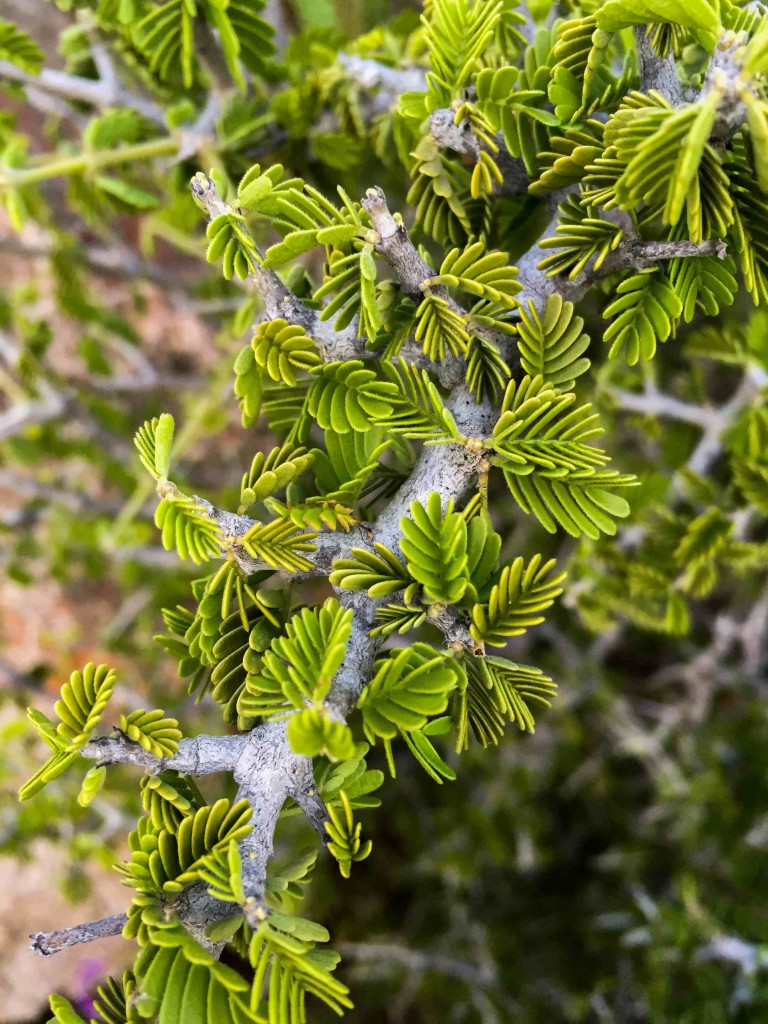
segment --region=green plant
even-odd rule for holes
[[[634,0],[576,3],[527,41],[531,11],[504,0],[430,0],[421,20],[357,43],[392,96],[371,130],[354,58],[308,31],[284,60],[275,54],[263,12],[239,0],[86,1],[69,57],[73,70],[90,73],[103,35],[126,65],[136,97],[91,119],[77,152],[29,158],[22,138],[3,122],[0,192],[13,225],[46,218],[43,182],[65,175],[79,207],[97,224],[109,213],[161,208],[149,227],[180,245],[207,219],[207,262],[221,266],[220,294],[235,299],[235,334],[261,318],[234,363],[234,393],[246,428],[263,417],[281,444],[252,458],[235,499],[224,487],[215,502],[181,490],[183,445],[169,413],[147,419],[135,435],[139,458],[158,492],[155,520],[163,547],[200,567],[187,607],[163,612],[171,635],[161,639],[193,694],[210,695],[237,732],[182,738],[176,719],[143,708],[121,715],[114,735],[94,736],[115,683],[112,670],[88,665],[62,690],[58,727],[34,710],[29,719],[53,754],[21,791],[30,798],[70,768],[98,762],[84,777],[82,803],[92,799],[113,763],[140,767],[143,808],[122,872],[135,894],[128,914],[34,940],[41,953],[120,930],[140,946],[133,969],[102,992],[101,1020],[263,1021],[304,1024],[308,994],[340,1014],[351,1005],[324,928],[284,908],[281,893],[305,877],[276,874],[271,855],[279,821],[302,813],[345,875],[372,852],[353,816],[382,780],[366,767],[360,737],[382,745],[393,776],[400,746],[436,782],[455,780],[463,751],[499,744],[509,723],[528,733],[557,691],[543,667],[521,664],[509,641],[540,625],[561,594],[598,633],[618,616],[676,637],[689,631],[692,607],[730,573],[755,578],[766,565],[765,537],[744,527],[768,506],[761,342],[732,330],[712,339],[703,328],[686,343],[704,357],[740,368],[745,379],[713,426],[711,410],[658,392],[653,373],[696,315],[715,316],[736,300],[739,283],[757,307],[765,303],[768,272],[763,192],[768,178],[768,11],[748,12],[727,0],[668,3]],[[715,509],[709,447],[692,456],[687,479],[652,510],[630,546],[613,540],[633,510],[650,506],[644,461],[625,457],[604,417],[576,394],[589,386],[596,403],[646,415],[679,415],[718,443],[728,428],[726,498]],[[358,198],[328,177],[348,178],[354,149],[382,160],[407,196],[400,216],[377,186]],[[29,86],[40,63],[33,42],[11,26],[0,33],[0,55],[19,69],[10,76]],[[289,150],[297,174],[251,162],[254,147],[271,156],[284,132],[310,141],[323,174]],[[607,349],[590,375],[590,311],[575,312],[584,296],[601,297]],[[237,782],[237,796],[206,804],[192,778],[224,772]],[[550,534],[573,537],[572,590],[550,556]],[[499,527],[505,501],[541,550]],[[524,195],[551,217],[543,232],[522,220]],[[147,173],[147,162],[171,156],[191,177],[190,195],[179,171]],[[51,997],[54,1020],[69,1024],[81,1019],[65,999]],[[309,586],[326,579],[336,594],[313,606]],[[30,341],[26,387],[44,384]],[[604,396],[595,384],[613,372],[625,384]],[[242,960],[242,973],[219,961],[224,948]],[[97,103],[87,87],[75,99]]]

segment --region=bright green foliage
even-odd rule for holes
[[[260,452],[255,455],[249,471],[244,474],[241,485],[240,502],[240,511],[244,512],[256,503],[262,501],[288,486],[303,473],[312,466],[315,457],[313,453],[309,453],[303,448],[293,448],[288,444],[279,448],[275,448],[266,456]]]
[[[345,878],[350,877],[351,863],[362,861],[370,855],[372,848],[371,840],[361,841],[361,823],[355,823],[350,802],[343,788],[340,793],[341,807],[328,807],[329,820],[324,824],[330,840],[328,850],[338,861],[341,874]]]
[[[19,350],[8,363],[11,431],[0,460],[31,485],[46,470],[9,559],[11,580],[22,579],[33,556],[66,579],[70,553],[90,580],[116,552],[122,569],[109,582],[167,600],[163,644],[191,695],[250,745],[270,736],[288,760],[268,776],[281,800],[277,850],[312,800],[343,876],[371,852],[352,811],[377,805],[383,774],[366,766],[367,743],[380,738],[393,775],[397,740],[437,784],[453,779],[472,735],[482,747],[499,744],[510,724],[529,734],[557,691],[547,672],[574,679],[565,724],[531,773],[516,749],[476,804],[484,813],[444,813],[438,857],[422,858],[407,920],[429,920],[445,948],[466,941],[466,923],[443,887],[468,877],[490,904],[500,863],[515,874],[520,928],[489,929],[479,988],[457,998],[427,977],[406,1014],[448,1021],[458,1005],[490,1019],[510,1011],[532,1024],[552,1017],[551,992],[569,1019],[637,1011],[653,1021],[760,1016],[761,963],[727,985],[705,952],[723,934],[759,940],[760,916],[744,903],[735,919],[722,892],[753,892],[761,825],[746,812],[760,772],[759,755],[738,756],[746,677],[754,692],[761,655],[759,607],[767,562],[768,487],[765,318],[727,322],[741,283],[758,308],[768,303],[768,9],[721,0],[430,0],[373,26],[374,3],[353,6],[339,27],[330,0],[294,2],[275,55],[261,0],[54,0],[63,12],[80,11],[59,41],[62,72],[26,88],[44,58],[29,35],[0,20],[0,57],[14,97],[46,95],[51,128],[28,140],[15,125],[15,105],[0,120],[0,196],[13,229],[45,234],[47,280],[0,293],[0,327]],[[293,915],[316,856],[305,852],[280,869],[257,862],[247,802],[207,804],[193,780],[167,768],[138,782],[143,810],[122,873],[136,892],[125,934],[142,946],[133,972],[101,989],[97,1011],[104,1023],[305,1024],[307,993],[338,1014],[351,1006],[323,927]],[[122,271],[165,289],[170,249],[201,261],[179,285],[182,307],[214,324],[220,353],[237,346],[233,382],[244,425],[276,433],[231,490],[224,472],[243,457],[219,400],[226,365],[175,387],[176,351],[162,351],[156,379],[183,420],[173,460],[211,489],[211,502],[185,495],[169,478],[174,421],[132,371],[140,292],[127,318],[88,286],[87,275]],[[20,790],[25,800],[77,763],[85,776],[78,801],[87,808],[104,781],[105,768],[84,769],[115,675],[90,665],[63,689],[59,725],[29,712],[50,758]],[[146,572],[145,493],[118,442],[127,430],[121,394],[130,394],[140,463],[156,483],[162,545],[191,562],[216,561],[181,594],[181,573]],[[592,952],[570,976],[546,945],[519,908],[541,906],[540,883],[565,871],[588,878],[560,932]],[[163,711],[126,710],[104,748],[172,756],[182,733]],[[52,294],[87,372],[71,378],[45,361],[56,327],[35,309]],[[207,938],[241,959],[234,972],[184,931],[188,887],[216,901]],[[566,545],[572,591],[548,632],[534,632],[564,588],[546,532],[580,539]],[[422,825],[421,781],[408,778],[414,797],[395,807],[408,844]],[[118,78],[114,110],[93,99],[108,49]],[[587,355],[598,293],[609,345]],[[683,844],[724,805],[719,838]],[[664,633],[677,666],[670,671],[642,631]],[[718,891],[695,890],[706,858],[717,863]],[[515,964],[512,994],[504,970],[485,983],[487,957]],[[383,898],[375,912],[383,933],[402,907]],[[632,823],[623,838],[605,808],[612,797]],[[41,515],[51,483],[76,497]],[[554,843],[550,824],[572,818],[580,833]],[[575,397],[576,387],[610,412],[608,438],[592,405]],[[610,541],[631,510],[622,492],[638,483],[630,530]],[[149,665],[147,705],[168,704]],[[84,834],[109,805],[99,798],[81,817]],[[55,1019],[78,1024],[70,1003],[53,996]],[[390,219],[374,179],[403,201]],[[66,411],[48,416],[46,394],[61,387]],[[74,241],[101,238],[105,248],[81,253]],[[637,793],[663,793],[650,814]],[[89,848],[78,821],[71,851]],[[684,911],[668,913],[675,885]],[[678,867],[660,863],[677,843]],[[103,476],[111,493],[85,491]],[[207,269],[199,239],[205,213]],[[42,797],[41,817],[60,796]]]
[[[44,60],[44,55],[29,34],[19,29],[12,23],[0,18],[0,59],[9,61],[23,70],[33,74],[38,73]]]
[[[221,551],[221,530],[219,524],[208,516],[205,510],[192,499],[181,495],[173,495],[162,500],[158,506],[155,515],[155,523],[160,530],[163,547],[169,551],[175,550],[182,559],[188,558],[197,564],[219,555]]]
[[[346,761],[339,763],[330,763],[316,767],[315,773],[319,795],[327,805],[338,803],[341,799],[340,792],[342,788],[350,801],[353,808],[372,808],[380,806],[380,799],[372,795],[384,783],[384,774],[376,769],[372,770],[367,768],[365,757],[369,750],[368,744],[363,742],[355,745],[354,755]]]
[[[467,361],[466,379],[467,386],[478,404],[486,397],[495,404],[505,388],[510,376],[510,368],[501,356],[498,347],[486,339],[476,335],[471,338]]]
[[[304,185],[300,178],[291,178],[283,180],[283,164],[276,164],[262,171],[260,164],[253,164],[243,176],[239,183],[237,191],[238,203],[241,208],[270,216],[279,212],[279,199]]]
[[[150,8],[144,18],[136,24],[133,35],[134,42],[147,58],[151,69],[165,80],[180,76],[186,89],[193,85],[196,76],[195,37],[197,19],[204,21],[217,31],[229,72],[237,85],[243,89],[245,82],[240,65],[240,59],[252,70],[263,67],[264,58],[271,50],[272,28],[256,14],[263,6],[262,0],[250,4],[240,0],[168,0],[160,6]]]
[[[384,365],[384,372],[397,390],[388,399],[391,407],[390,411],[382,420],[388,428],[402,434],[406,438],[423,440],[427,443],[439,443],[462,440],[462,436],[450,411],[445,407],[435,384],[431,381],[427,372],[409,364],[402,360]]]
[[[315,943],[328,941],[327,929],[312,922],[276,911],[255,930],[249,946],[250,961],[256,971],[253,991],[258,992],[269,969],[270,974],[267,1019],[279,1024],[306,1024],[305,996],[310,994],[321,1000],[332,1010],[339,1014],[351,1006],[347,988],[333,977],[332,972],[338,961],[338,956],[330,951],[314,949]]]
[[[118,721],[118,729],[134,742],[138,743],[148,752],[159,758],[171,756],[177,751],[182,732],[178,727],[178,721],[173,718],[166,718],[164,711],[158,709],[150,712],[142,710],[133,711],[128,715],[121,715]]]
[[[144,423],[135,436],[134,443],[139,452],[140,460],[145,469],[157,480],[167,478],[170,464],[170,454],[175,427],[173,417],[167,414],[162,415]]]
[[[630,507],[625,500],[611,493],[607,488],[632,486],[636,478],[600,468],[609,460],[603,451],[587,445],[586,441],[602,433],[595,414],[588,415],[589,405],[572,410],[576,395],[561,392],[546,383],[539,377],[510,382],[502,407],[502,414],[488,443],[496,451],[512,496],[524,511],[533,513],[548,532],[555,532],[558,525],[573,535],[599,536],[600,532],[615,534],[614,517],[627,517]]]
[[[521,287],[517,280],[517,268],[509,266],[506,254],[499,252],[487,252],[483,244],[478,242],[467,247],[463,252],[457,248],[450,251],[443,261],[438,274],[423,283],[422,288],[426,289],[438,285],[448,286],[471,295],[511,309],[516,306],[515,296]]]
[[[261,1019],[249,1008],[250,984],[230,967],[220,963],[211,953],[205,950],[180,928],[156,930],[152,943],[145,946],[135,963],[136,983],[135,1003],[142,1015],[164,1020],[175,1014],[190,1024],[212,1024],[219,1020],[231,1020],[235,1024],[243,1024]]]
[[[551,560],[542,565],[541,556],[536,555],[526,564],[521,556],[502,570],[498,580],[493,586],[486,602],[473,607],[471,633],[477,641],[497,647],[504,647],[509,637],[520,635],[528,628],[544,621],[541,612],[546,611],[562,592],[561,584],[565,578],[565,572],[552,577],[555,561]]]
[[[631,366],[636,365],[639,360],[651,360],[655,354],[657,343],[666,341],[672,333],[675,319],[683,313],[682,302],[669,280],[657,270],[649,270],[622,281],[617,288],[618,296],[603,312],[604,319],[615,318],[606,331],[604,337],[605,342],[612,342],[610,355],[613,359],[626,347],[626,361]]]
[[[241,408],[243,427],[253,426],[257,420],[261,409],[263,389],[262,377],[252,345],[241,349],[233,367],[235,375],[234,392],[239,401]]]
[[[352,732],[344,722],[332,720],[323,708],[306,708],[291,716],[288,723],[287,734],[292,750],[310,757],[324,755],[333,760],[345,760],[353,755],[355,746]]]
[[[553,236],[542,240],[539,244],[541,249],[557,249],[555,253],[540,262],[538,266],[550,276],[567,273],[570,279],[576,278],[593,259],[593,268],[599,271],[610,254],[618,248],[624,237],[624,231],[620,226],[601,218],[594,207],[580,203],[575,196],[569,196],[567,200],[559,205],[560,220]]]
[[[403,518],[400,525],[404,535],[400,543],[409,575],[422,584],[425,600],[430,603],[456,603],[463,597],[467,584],[467,531],[465,518],[453,509],[453,500],[449,501],[445,513],[442,512],[440,495],[432,492],[425,507],[418,502],[411,503],[410,518]]]
[[[78,804],[83,807],[89,806],[93,801],[103,786],[106,779],[106,768],[102,766],[91,768],[86,772],[78,798]]]
[[[204,802],[194,783],[188,778],[175,771],[166,769],[158,774],[144,776],[140,782],[142,803],[154,829],[175,833],[184,818],[193,814]]]
[[[431,109],[446,104],[467,85],[481,55],[487,47],[496,28],[502,9],[502,3],[488,4],[469,4],[454,0],[433,0],[429,18],[423,17],[425,37],[433,69],[427,76],[430,91],[429,102]]]
[[[320,365],[321,361],[312,341],[301,326],[288,324],[284,319],[261,322],[251,344],[254,352],[256,364],[263,370],[270,379],[292,386],[296,385],[296,371],[309,371]]]
[[[487,655],[482,657],[465,659],[464,664],[467,680],[466,686],[457,691],[452,710],[456,721],[457,751],[469,746],[469,728],[482,746],[497,745],[503,737],[507,722],[514,722],[523,731],[534,732],[535,721],[531,705],[547,708],[556,694],[557,686],[538,669],[516,664],[503,658]]]
[[[424,353],[429,358],[436,361],[444,360],[448,351],[454,356],[465,355],[470,339],[465,318],[451,306],[448,300],[440,295],[428,293],[416,311],[417,321],[415,335],[416,341],[421,341]]]
[[[366,432],[374,421],[388,417],[392,410],[391,396],[396,392],[392,383],[377,381],[375,372],[366,368],[361,361],[353,360],[345,363],[331,363],[323,365],[316,373],[316,379],[310,390],[308,398],[308,412],[324,430],[331,429],[337,433],[342,434],[353,431]]]
[[[175,831],[154,828],[148,818],[139,818],[138,829],[129,836],[130,859],[119,868],[129,886],[135,889],[140,898],[134,902],[127,930],[135,934],[140,921],[149,926],[162,923],[162,913],[158,919],[155,903],[141,900],[140,896],[153,896],[160,893],[177,894],[197,879],[205,857],[223,847],[228,847],[232,840],[239,841],[251,832],[251,810],[246,799],[232,805],[225,798],[210,806],[204,806],[183,818]]]
[[[298,529],[293,523],[284,519],[277,519],[268,524],[255,523],[242,538],[242,545],[246,552],[254,558],[263,560],[272,568],[281,567],[291,571],[304,571],[311,568],[312,563],[299,552],[313,552],[316,548],[311,542],[316,534]]]
[[[738,287],[735,275],[736,268],[733,259],[729,256],[722,260],[715,257],[705,257],[693,260],[677,259],[671,261],[669,267],[669,281],[680,300],[682,306],[681,317],[685,323],[691,323],[700,308],[709,316],[717,316],[723,307],[727,307],[733,304]]]
[[[633,25],[669,23],[685,27],[691,30],[701,44],[712,51],[719,33],[719,20],[717,14],[717,5],[712,5],[706,0],[636,0],[606,0],[599,10],[597,16],[597,25],[606,32],[614,31]]]
[[[566,391],[573,389],[575,380],[589,369],[590,361],[584,355],[590,340],[587,334],[583,333],[584,319],[574,315],[573,303],[563,301],[556,292],[549,296],[540,315],[533,301],[529,302],[528,310],[521,310],[521,323],[518,329],[518,346],[523,370],[531,377],[541,376],[545,382]]]
[[[227,847],[220,846],[205,858],[200,873],[201,880],[206,883],[210,894],[223,901],[244,904],[246,898],[243,886],[242,875],[242,861],[237,843],[233,838]]]
[[[423,605],[395,604],[389,604],[377,609],[376,620],[379,624],[371,630],[370,635],[386,637],[394,633],[404,634],[421,626],[425,620],[427,610]]]
[[[389,741],[401,731],[421,730],[429,718],[443,713],[447,706],[449,694],[455,689],[458,679],[450,658],[425,644],[418,643],[378,660],[375,673],[358,702],[362,711],[365,732],[372,743],[377,735]]]
[[[119,981],[114,978],[109,978],[105,984],[97,987],[97,995],[93,1003],[95,1011],[105,1024],[138,1024],[138,1017],[136,1013],[133,998],[135,990],[135,978],[131,971],[125,971]]]
[[[60,719],[56,730],[58,735],[67,745],[67,751],[77,750],[88,742],[101,719],[112,694],[116,679],[116,672],[105,665],[96,666],[89,662],[82,670],[73,671],[68,682],[62,686],[61,695],[54,708],[56,714]]]
[[[394,554],[382,544],[374,542],[374,553],[358,548],[351,548],[352,558],[335,560],[329,580],[331,585],[347,590],[366,590],[371,598],[385,597],[405,588],[411,581],[408,571]]]
[[[321,704],[328,692],[335,673],[342,663],[351,631],[353,614],[351,609],[343,609],[334,598],[329,598],[320,609],[305,608],[287,623],[284,635],[274,639],[264,654],[257,675],[249,675],[244,693],[240,701],[241,714],[269,714],[292,707],[302,710],[309,704]],[[313,722],[310,718],[298,726],[297,735],[319,734],[323,729],[322,723]]]
[[[209,222],[206,232],[210,241],[206,253],[206,258],[210,264],[222,259],[222,271],[225,279],[230,280],[236,275],[241,280],[245,280],[259,259],[254,240],[245,227],[245,216],[229,210]]]

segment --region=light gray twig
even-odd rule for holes
[[[66,929],[48,932],[37,932],[30,935],[32,950],[40,956],[50,956],[69,946],[90,942],[98,939],[112,937],[121,933],[127,921],[127,914],[118,914],[106,918],[74,926]]]

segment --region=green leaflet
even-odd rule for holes
[[[416,341],[422,341],[424,354],[434,361],[444,360],[448,351],[455,356],[464,355],[471,339],[467,327],[466,318],[453,308],[446,298],[428,292],[416,311],[417,323],[415,334]]]
[[[345,363],[338,362],[326,364],[318,369],[315,382],[310,390],[308,400],[308,411],[323,429],[331,429],[337,433],[342,434],[352,431],[366,432],[379,421],[389,416],[392,410],[392,397],[397,393],[393,383],[378,380],[374,371],[367,369],[361,361],[353,360]]]
[[[503,658],[491,656],[465,658],[463,662],[467,677],[467,685],[456,693],[452,708],[456,723],[456,750],[468,748],[470,730],[482,746],[497,745],[503,737],[507,722],[514,722],[521,731],[533,732],[535,727],[534,708],[549,707],[557,689],[556,685],[538,669],[520,665]]]
[[[554,236],[542,240],[539,244],[540,249],[553,249],[558,250],[540,262],[537,267],[551,277],[567,272],[570,279],[576,278],[590,263],[594,270],[599,270],[609,255],[617,249],[624,237],[623,229],[618,225],[601,219],[594,208],[586,205],[574,196],[570,196],[558,207],[560,218]],[[623,165],[619,165],[620,176]]]
[[[747,103],[747,119],[752,143],[754,160],[759,187],[764,193],[768,192],[768,105],[764,102],[756,99],[751,92],[745,91],[745,99]]]
[[[157,831],[162,829],[175,834],[182,820],[191,815],[200,807],[204,805],[204,801],[193,781],[175,771],[167,769],[156,775],[144,775],[140,782],[142,805],[149,818],[152,825]]]
[[[246,799],[232,805],[227,799],[221,799],[211,806],[203,806],[182,818],[175,831],[154,828],[148,818],[140,818],[137,829],[129,835],[130,859],[119,867],[127,882],[138,894],[153,895],[158,893],[177,894],[197,880],[205,857],[223,847],[228,847],[232,840],[239,841],[251,832],[251,809]],[[140,900],[134,904],[139,921],[144,917],[149,925],[155,923],[153,903]]]
[[[528,628],[545,621],[541,613],[549,608],[564,589],[559,585],[565,580],[565,572],[552,577],[556,562],[551,560],[542,565],[541,555],[535,555],[527,565],[521,557],[502,569],[498,582],[494,584],[485,603],[475,605],[472,610],[471,636],[479,642],[498,647],[506,646],[508,638],[522,634]]]
[[[195,56],[195,18],[202,17],[217,31],[223,56],[232,79],[241,90],[246,87],[240,64],[241,59],[251,71],[264,69],[264,58],[273,50],[272,39],[273,31],[270,25],[258,16],[257,11],[263,7],[263,0],[247,3],[243,0],[230,0],[225,5],[217,0],[168,0],[159,7],[152,7],[136,26],[133,32],[134,42],[148,61],[150,68],[162,79],[167,80],[180,77],[185,88],[190,89],[194,83],[197,67]]]
[[[178,925],[173,928],[155,929],[152,943],[144,946],[135,963],[136,989],[134,1000],[142,1016],[150,1016],[162,1021],[177,1019],[185,1024],[214,1024],[219,1021],[230,1021],[234,1024],[259,1021],[259,1016],[250,1009],[250,984],[233,969],[221,963],[210,953],[205,950]]]
[[[584,319],[574,315],[573,303],[563,301],[557,292],[548,297],[541,315],[533,301],[529,301],[528,310],[522,309],[517,344],[524,371],[532,377],[540,375],[544,381],[554,385],[565,391],[573,388],[576,379],[588,370],[591,362],[583,355],[589,345],[589,336],[583,332]]]
[[[145,468],[154,479],[158,480],[167,478],[169,470],[171,448],[173,440],[175,426],[173,417],[165,413],[144,423],[135,436],[134,443],[139,453],[140,460]]]
[[[228,208],[227,212],[221,214],[209,222],[206,232],[209,242],[205,257],[210,264],[222,259],[222,272],[226,280],[231,280],[235,275],[241,280],[245,280],[254,267],[260,260],[256,245],[246,226],[244,216]]]
[[[288,622],[285,628],[285,635],[275,638],[264,654],[258,675],[247,680],[247,691],[256,694],[262,690],[280,695],[283,701],[300,710],[304,709],[308,702],[321,702],[327,694],[334,676],[343,661],[352,626],[353,610],[342,608],[335,598],[329,598],[320,609],[305,608]]]
[[[88,807],[93,801],[102,787],[106,779],[106,767],[101,766],[90,768],[86,773],[77,800],[80,807]]]
[[[733,220],[733,204],[720,155],[708,141],[721,97],[719,90],[712,90],[704,101],[673,110],[661,97],[631,94],[605,128],[605,140],[608,145],[607,155],[615,159],[621,172],[615,178],[610,189],[592,190],[594,179],[588,174],[590,189],[587,193],[588,201],[610,204],[617,202],[626,209],[634,210],[642,200],[669,225],[676,225],[685,208],[688,237],[695,243],[711,237],[722,237]],[[588,171],[614,166],[602,156]]]
[[[256,559],[261,559],[274,569],[283,568],[291,572],[304,572],[312,569],[312,563],[301,552],[311,553],[317,549],[312,542],[316,536],[314,532],[302,530],[286,519],[277,519],[265,525],[258,522],[254,524],[242,538],[242,545],[246,552]]]
[[[510,368],[501,356],[499,348],[487,340],[476,335],[471,338],[468,355],[465,379],[469,390],[479,404],[485,397],[495,404],[508,383],[511,373]]]
[[[294,751],[309,757],[324,755],[330,759],[344,761],[353,756],[355,748],[354,740],[350,729],[345,723],[331,720],[325,709],[307,708],[289,717],[287,732],[289,743]]]
[[[177,750],[182,733],[178,726],[178,721],[173,718],[166,718],[163,710],[150,711],[138,710],[128,715],[121,715],[118,721],[118,728],[131,740],[140,744],[143,748],[158,758],[172,756]]]
[[[221,554],[221,528],[194,499],[181,495],[165,497],[158,506],[155,515],[155,523],[160,530],[163,547],[169,551],[175,550],[182,559],[188,558],[198,564]]]
[[[737,255],[745,286],[756,306],[768,302],[768,213],[762,197],[754,192],[754,184],[756,173],[753,159],[744,141],[737,137],[733,146],[733,151],[729,156],[728,171],[731,182],[735,216],[729,239]]]
[[[63,685],[60,698],[56,703],[54,709],[60,721],[57,727],[57,735],[65,742],[67,753],[78,749],[87,743],[100,720],[112,695],[116,679],[116,671],[105,665],[96,666],[89,662],[82,670],[73,671],[68,682]]]
[[[493,460],[502,467],[511,495],[526,513],[533,513],[548,532],[555,532],[558,525],[573,536],[587,535],[596,539],[601,532],[613,535],[616,530],[615,518],[629,515],[629,506],[625,500],[611,493],[608,488],[633,486],[636,478],[601,468],[609,461],[606,453],[585,443],[602,432],[596,414],[588,415],[589,406],[571,409],[576,399],[572,393],[564,394],[542,380],[541,376],[510,383],[502,405],[502,413],[486,445],[497,453]]]
[[[44,61],[44,54],[30,36],[24,31],[19,29],[9,21],[0,18],[0,59],[6,60],[27,72],[34,75],[38,73]]]
[[[447,707],[449,694],[455,689],[458,681],[457,673],[450,657],[433,649],[425,644],[417,643],[412,646],[390,654],[377,662],[374,675],[358,702],[358,707],[362,710],[365,733],[372,743],[377,735],[389,741],[401,731],[421,730],[429,718],[443,713]]]
[[[427,444],[442,443],[450,441],[461,442],[463,438],[450,411],[446,408],[436,386],[430,379],[427,371],[411,365],[401,359],[392,363],[386,362],[382,364],[383,371],[395,389],[389,398],[390,411],[382,420],[382,424],[407,438],[424,440]]]
[[[310,371],[321,365],[322,361],[316,349],[313,341],[300,326],[288,324],[283,318],[260,323],[251,343],[256,363],[271,380],[295,387],[297,382],[296,371]]]
[[[652,269],[635,275],[622,281],[617,288],[618,297],[604,310],[604,319],[615,318],[604,334],[604,342],[612,342],[609,356],[614,359],[626,347],[626,362],[633,367],[641,359],[645,361],[652,359],[655,354],[657,343],[666,341],[672,333],[675,320],[683,313],[683,306],[680,298],[666,277],[658,270]]]
[[[418,502],[412,502],[410,509],[411,519],[403,518],[400,523],[403,534],[400,544],[409,574],[423,586],[425,600],[430,603],[455,603],[462,599],[468,583],[467,562],[467,528],[463,515],[453,511],[453,499],[449,500],[445,513],[442,512],[440,494],[432,493],[428,498],[426,508]]]
[[[432,70],[427,74],[428,88],[427,106],[430,110],[450,104],[451,100],[467,85],[480,57],[490,42],[501,14],[502,4],[472,5],[455,0],[433,0],[428,17],[423,16],[425,39],[429,52]]]
[[[483,243],[477,242],[462,250],[455,248],[447,254],[437,275],[425,281],[421,286],[423,290],[440,285],[452,287],[469,294],[513,309],[517,304],[514,296],[522,289],[517,280],[518,272],[516,268],[509,265],[507,254],[500,252],[488,252]]]
[[[351,548],[352,559],[336,559],[329,580],[331,585],[346,590],[366,590],[371,598],[378,598],[387,596],[405,588],[411,582],[411,578],[403,565],[391,551],[378,542],[374,542],[374,553],[360,548]]]
[[[341,874],[346,878],[350,877],[351,864],[365,859],[370,855],[372,848],[372,840],[363,841],[361,837],[361,824],[354,822],[352,807],[343,788],[340,793],[341,807],[328,807],[329,821],[324,824],[329,837],[328,850],[338,861]]]
[[[201,880],[208,885],[208,892],[217,899],[241,904],[245,903],[245,895],[242,878],[242,861],[237,842],[231,839],[228,846],[221,845],[213,852],[204,858],[199,874]]]
[[[263,389],[262,378],[259,366],[256,361],[255,354],[252,346],[247,346],[241,350],[236,359],[234,366],[235,379],[234,388],[234,394],[238,398],[242,416],[242,423],[244,427],[249,427],[254,425],[258,419],[261,409]]]
[[[720,34],[720,26],[718,16],[712,6],[704,0],[607,0],[597,12],[597,25],[606,32],[616,31],[632,25],[667,22],[686,27],[705,48],[712,52]]]
[[[244,512],[254,504],[262,501],[288,486],[310,467],[314,461],[314,454],[306,452],[304,448],[293,448],[288,444],[279,448],[275,448],[266,456],[261,451],[255,455],[249,471],[242,477],[240,500],[240,513]]]
[[[254,933],[249,946],[249,958],[255,970],[254,991],[260,990],[269,971],[268,1019],[276,1024],[290,1024],[294,1021],[306,1021],[305,997],[312,994],[339,1015],[352,1006],[346,986],[334,978],[332,972],[338,961],[338,956],[331,951],[314,949],[315,943],[328,941],[328,932],[324,928],[309,921],[283,913],[273,912]]]

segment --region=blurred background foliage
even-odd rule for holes
[[[764,567],[753,550],[749,567],[709,546],[698,563],[705,580],[688,581],[673,602],[625,573],[620,554],[672,529],[663,511],[673,494],[686,523],[727,505],[732,487],[730,459],[766,428],[765,399],[758,385],[742,403],[730,406],[747,368],[768,371],[768,321],[742,303],[702,330],[694,320],[641,372],[604,359],[598,310],[584,307],[598,404],[623,469],[644,479],[620,543],[554,539],[516,513],[501,483],[491,502],[496,527],[507,539],[505,554],[542,550],[571,569],[565,600],[537,634],[514,641],[512,655],[539,665],[559,682],[560,696],[533,736],[508,734],[500,748],[464,754],[458,781],[437,787],[405,752],[378,811],[363,818],[375,852],[343,883],[326,859],[318,865],[305,913],[330,925],[357,1003],[351,1018],[360,1024],[464,1024],[469,1022],[715,1024],[768,1022],[768,900],[763,882],[768,855],[768,741]],[[55,693],[71,669],[91,659],[119,665],[125,704],[158,703],[193,731],[220,730],[218,711],[187,697],[170,658],[147,638],[164,630],[159,609],[185,602],[194,573],[158,546],[150,498],[130,441],[139,423],[166,410],[183,426],[176,458],[188,486],[229,508],[254,451],[270,447],[260,430],[241,431],[230,371],[255,309],[238,289],[205,264],[201,214],[189,198],[187,179],[200,166],[222,163],[235,181],[253,162],[282,163],[330,194],[339,183],[354,197],[376,182],[387,188],[392,208],[405,210],[406,179],[394,162],[390,119],[338,65],[338,50],[403,59],[418,16],[412,5],[375,0],[287,0],[269,5],[279,52],[248,92],[223,98],[210,140],[198,154],[129,165],[109,184],[89,173],[53,174],[23,195],[23,230],[10,230],[21,211],[11,205],[0,228],[0,483],[3,578],[0,671],[0,850],[9,863],[41,857],[43,882],[7,931],[2,1020],[33,1024],[52,989],[88,998],[88,972],[70,967],[63,989],[52,963],[35,964],[32,991],[10,975],[28,931],[48,925],[45,900],[52,875],[71,906],[60,923],[74,921],[100,870],[114,862],[139,808],[134,776],[120,769],[88,809],[77,806],[78,781],[63,777],[33,803],[17,805],[17,784],[36,767],[39,753],[22,720],[25,707]],[[0,143],[8,166],[23,149],[76,160],[84,143],[109,148],[112,133],[135,144],[163,138],[161,129],[133,115],[126,120],[11,81],[0,72]],[[0,15],[24,27],[44,50],[46,64],[89,79],[97,75],[100,36],[86,3],[0,0]],[[191,90],[151,83],[173,124],[192,124],[207,98],[204,74]],[[643,372],[648,395],[657,389],[701,410],[700,421],[658,417],[625,395]],[[506,226],[524,235],[537,202],[509,200]],[[294,818],[278,836],[281,855],[307,840]],[[750,522],[751,541],[768,545],[765,507]],[[725,409],[702,463],[701,434],[717,409]]]

